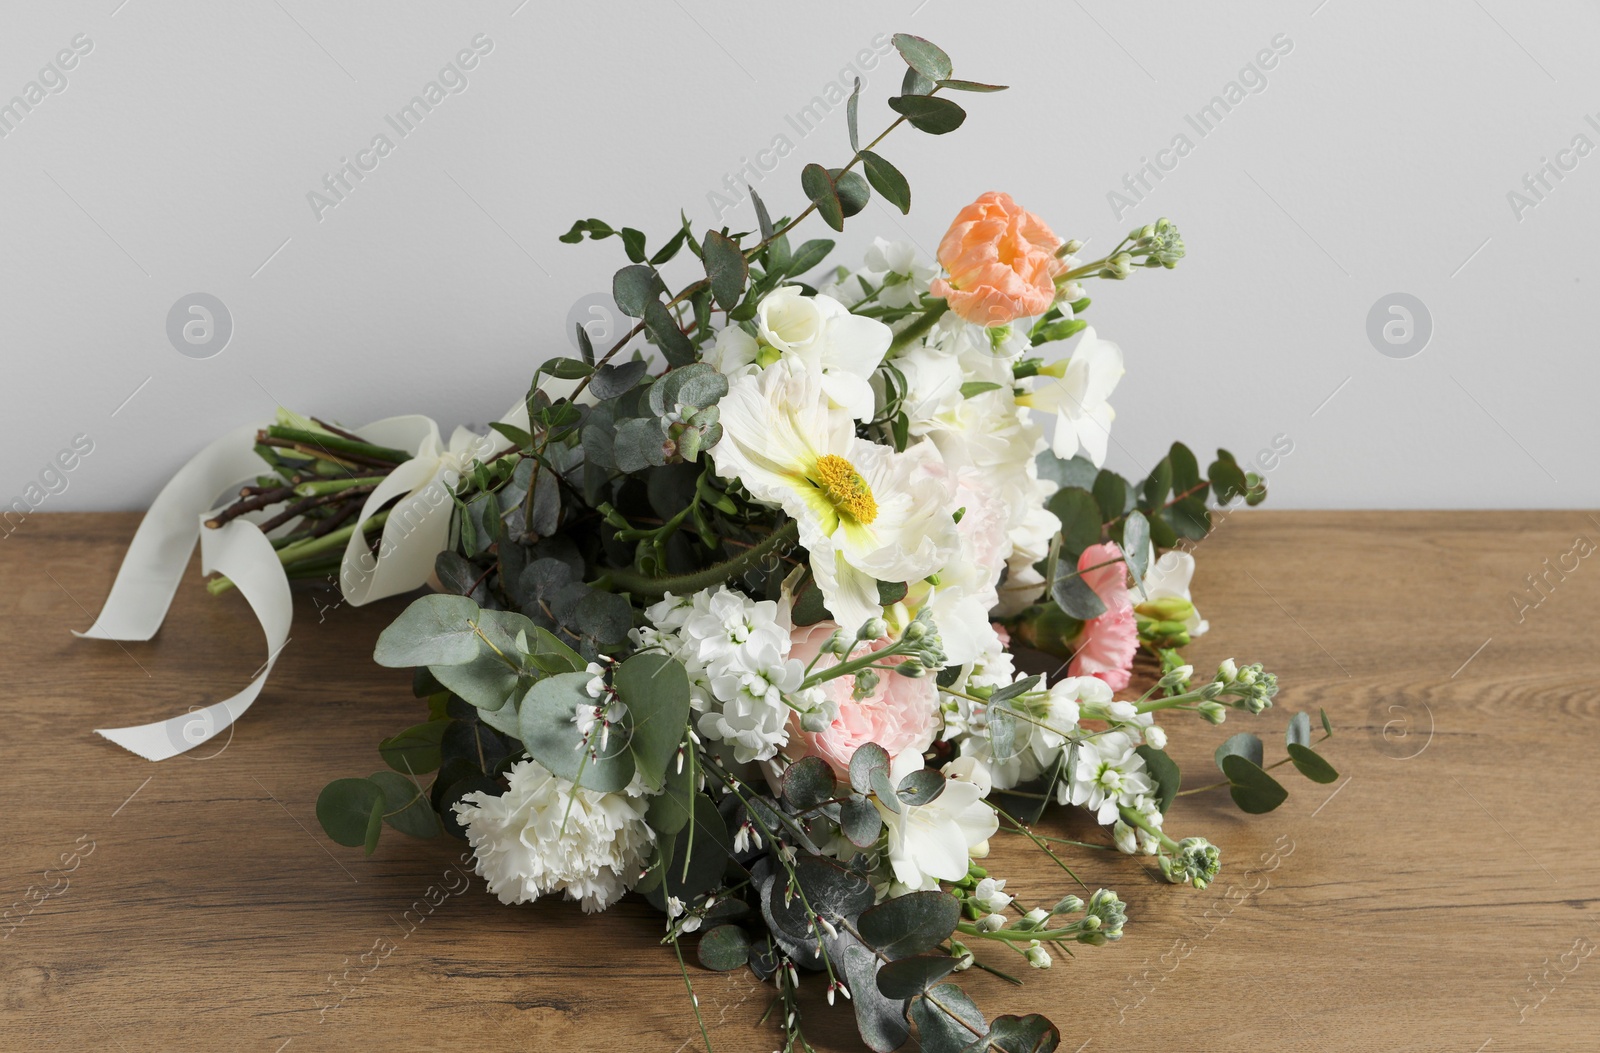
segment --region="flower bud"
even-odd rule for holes
[[[1222,703],[1212,700],[1200,702],[1198,709],[1202,718],[1212,725],[1221,725],[1227,719],[1227,707]]]
[[[861,626],[856,635],[856,639],[861,641],[872,640],[877,640],[887,635],[888,629],[885,620],[880,617],[870,619]]]
[[[1037,969],[1049,969],[1052,964],[1052,959],[1047,950],[1042,946],[1038,940],[1032,940],[1024,953],[1030,965]]]
[[[1025,920],[1037,926],[1046,921],[1050,916],[1050,912],[1042,908],[1034,908],[1025,914]]]
[[[1157,621],[1176,622],[1183,623],[1192,615],[1195,609],[1191,601],[1181,596],[1165,596],[1139,604],[1134,608],[1136,612]]]
[[[898,674],[911,678],[919,678],[925,675],[927,671],[926,667],[912,656],[894,667]]]
[[[1083,242],[1077,239],[1068,239],[1056,252],[1056,257],[1061,258],[1075,254],[1083,248]]]
[[[995,932],[1005,927],[1006,917],[997,913],[991,913],[982,918],[976,923],[976,927],[982,932]]]
[[[1233,657],[1221,662],[1218,668],[1217,680],[1225,684],[1231,683],[1238,677],[1238,669]]]
[[[1084,903],[1080,898],[1074,895],[1068,895],[1058,902],[1052,910],[1051,914],[1058,914],[1075,913],[1083,909]]]

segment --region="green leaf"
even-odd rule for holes
[[[904,804],[910,806],[918,806],[927,804],[936,799],[944,790],[947,784],[945,777],[936,770],[924,768],[907,774],[895,789],[895,796]]]
[[[858,129],[858,105],[861,88],[861,82],[858,76],[854,82],[854,88],[847,102],[847,125],[849,142],[853,153],[860,153]]]
[[[645,265],[632,265],[618,270],[613,277],[613,298],[619,309],[628,316],[638,318],[643,316],[647,303],[659,302],[659,296],[667,290],[653,267]]]
[[[706,231],[703,247],[703,258],[713,295],[718,305],[727,310],[737,305],[743,293],[748,276],[748,266],[744,254],[735,241],[716,231]]]
[[[887,582],[877,581],[878,603],[883,606],[890,606],[903,600],[909,592],[908,585],[903,582]]]
[[[558,236],[558,241],[569,244],[575,244],[582,241],[586,232],[592,240],[599,240],[612,235],[616,232],[607,224],[597,219],[589,219],[576,221],[567,233]]]
[[[644,263],[646,256],[646,236],[639,230],[632,228],[624,227],[617,232],[624,244],[625,252],[629,259],[635,263]]]
[[[381,741],[378,748],[382,758],[394,771],[409,774],[419,774],[436,770],[440,764],[440,742],[450,720],[432,720],[407,729]]]
[[[987,84],[968,80],[953,79],[945,78],[937,81],[937,86],[951,90],[981,93],[989,93],[1008,90],[1008,86]]]
[[[650,797],[645,821],[658,836],[669,837],[675,834],[687,824],[694,805],[695,791],[692,778],[695,768],[686,762],[680,772],[676,764],[668,767],[662,793]]]
[[[737,925],[723,924],[707,930],[700,939],[698,953],[701,964],[714,971],[730,971],[744,966],[748,962],[751,943],[749,935]]]
[[[424,839],[436,836],[440,831],[439,821],[430,804],[426,793],[410,779],[393,771],[378,771],[368,778],[381,788],[384,796],[383,820],[395,829],[410,836]]]
[[[694,345],[682,331],[672,313],[658,300],[652,300],[643,307],[643,320],[647,332],[660,349],[670,365],[679,366],[692,362],[696,354]]]
[[[937,82],[950,77],[953,63],[942,49],[923,38],[905,33],[896,33],[892,39],[894,45],[908,65],[931,81]]]
[[[518,690],[521,682],[519,674],[486,648],[480,648],[480,653],[473,661],[461,664],[431,666],[430,670],[445,687],[478,709],[493,711],[501,709]]]
[[[679,745],[683,742],[690,710],[690,687],[684,665],[669,656],[653,653],[639,653],[622,662],[615,671],[613,683],[619,698],[628,709],[631,731],[629,746],[638,770],[652,788],[661,786],[669,764],[675,759]]]
[[[1331,723],[1324,709],[1319,708],[1319,713],[1322,725],[1326,734],[1330,737],[1333,733]]]
[[[364,845],[369,841],[369,833],[374,823],[381,827],[384,799],[383,789],[369,779],[357,778],[343,778],[328,784],[319,795],[316,807],[318,820],[329,837],[337,843],[349,847]]]
[[[519,735],[529,755],[554,774],[597,792],[614,792],[627,786],[635,773],[635,762],[627,744],[630,727],[625,717],[622,727],[612,728],[603,750],[597,740],[586,747],[574,718],[579,706],[594,706],[597,700],[588,695],[586,687],[592,677],[586,672],[574,672],[549,677],[533,683],[518,705]]]
[[[1339,777],[1339,773],[1333,766],[1308,746],[1293,742],[1287,747],[1292,764],[1305,776],[1315,782],[1325,784],[1335,782]]]
[[[1122,515],[1126,507],[1126,482],[1119,474],[1103,469],[1097,474],[1093,487],[1093,494],[1099,507],[1103,522],[1108,522]]]
[[[961,384],[960,393],[964,400],[986,392],[1000,389],[1002,385],[994,382],[978,381],[971,381]]]
[[[693,820],[682,828],[672,845],[670,859],[662,884],[654,895],[660,895],[662,904],[668,894],[687,902],[701,895],[719,883],[732,853],[731,844],[724,821],[715,804],[704,794],[695,794],[693,809]]]
[[[1103,522],[1099,505],[1095,497],[1088,491],[1079,487],[1064,487],[1050,497],[1045,507],[1062,522],[1061,560],[1075,569],[1079,557],[1085,549],[1100,541]]]
[[[882,747],[875,743],[869,742],[858,747],[852,756],[849,765],[849,776],[852,787],[856,792],[865,796],[873,791],[875,775],[886,782],[890,768],[889,757]]]
[[[596,399],[602,401],[620,396],[633,388],[648,369],[648,363],[643,360],[635,360],[614,365],[608,364],[598,367],[588,388]]]
[[[946,954],[913,956],[886,963],[877,971],[876,982],[879,992],[890,999],[904,999],[917,995],[953,972],[959,960]]]
[[[902,115],[915,127],[930,134],[945,134],[959,128],[967,115],[959,105],[947,99],[919,94],[896,96],[888,99],[889,106]]]
[[[379,635],[373,658],[381,666],[399,668],[463,664],[477,657],[481,646],[471,624],[479,612],[479,606],[466,596],[432,594],[416,600]]]
[[[1261,814],[1272,811],[1288,797],[1287,791],[1259,766],[1243,755],[1231,754],[1222,758],[1221,767],[1231,784],[1230,794],[1240,809],[1250,814]]]
[[[503,422],[497,421],[490,424],[491,428],[505,437],[518,449],[526,449],[534,443],[532,437],[527,431]]]
[[[1140,745],[1135,752],[1144,760],[1150,775],[1156,780],[1158,787],[1157,799],[1159,811],[1164,814],[1169,810],[1179,790],[1181,782],[1181,775],[1179,767],[1166,752],[1148,745]]]
[[[908,181],[896,167],[876,153],[869,150],[861,153],[866,176],[872,187],[887,200],[901,210],[903,214],[909,213],[911,198]]]
[[[1173,477],[1173,468],[1170,459],[1164,458],[1143,482],[1141,487],[1144,507],[1153,511],[1161,506],[1172,491]]]
[[[1218,766],[1226,773],[1223,763],[1228,756],[1240,756],[1259,767],[1264,761],[1264,747],[1259,737],[1251,733],[1237,733],[1218,746],[1213,755]]]
[[[804,898],[798,895],[786,898],[786,882],[782,874],[770,891],[768,905],[773,921],[785,932],[796,939],[817,938],[805,906],[831,921],[841,917],[854,918],[874,903],[875,893],[866,877],[821,856],[802,852],[792,864]]]
[[[988,1031],[988,1023],[979,1009],[956,983],[941,983],[911,1003],[910,1016],[917,1027],[922,1053],[962,1053],[975,1045]]]
[[[874,845],[881,832],[883,824],[881,815],[873,804],[863,798],[852,798],[841,803],[839,820],[841,831],[850,842],[858,848],[867,849]]]
[[[843,977],[852,993],[851,1005],[855,1012],[857,1029],[862,1041],[874,1051],[893,1051],[904,1045],[909,1037],[905,1000],[885,998],[880,992],[875,980],[879,965],[877,955],[847,932],[842,932],[838,938],[829,941],[829,953],[836,970],[842,967]]]
[[[559,379],[581,379],[593,373],[593,367],[584,361],[567,357],[558,357],[547,360],[540,365],[538,370],[541,374]]]
[[[819,214],[830,227],[837,231],[843,231],[844,214],[833,179],[824,167],[815,163],[805,165],[801,175],[802,188],[807,197],[816,207]]]
[[[935,87],[934,83],[913,68],[908,68],[902,80],[901,95],[926,95],[933,91]]]
[[[833,240],[821,239],[811,239],[802,244],[792,257],[785,268],[785,273],[791,275],[800,275],[812,269],[822,262],[835,246]]]
[[[1174,492],[1181,493],[1197,486],[1201,480],[1197,461],[1193,453],[1181,443],[1174,442],[1169,450],[1168,459],[1172,469],[1172,487]]]
[[[1242,469],[1230,457],[1224,458],[1220,455],[1227,452],[1219,450],[1219,456],[1209,467],[1208,472],[1211,482],[1212,489],[1220,502],[1225,503],[1243,495],[1249,488],[1249,484]]]
[[[865,208],[870,199],[870,187],[866,179],[856,172],[835,168],[829,170],[829,175],[834,181],[834,186],[840,202],[843,216],[847,218],[856,215]]]
[[[1143,589],[1143,580],[1148,570],[1151,547],[1149,522],[1142,513],[1135,509],[1128,512],[1122,526],[1121,548],[1124,555],[1124,562],[1132,574],[1136,586]]]
[[[1063,612],[1074,618],[1085,621],[1098,617],[1106,612],[1105,604],[1078,573],[1067,573],[1058,577],[1051,587],[1051,596]]]
[[[892,959],[905,958],[934,950],[953,933],[961,917],[961,903],[952,895],[943,891],[922,891],[891,898],[861,914],[857,928],[866,942]]]
[[[1011,1015],[997,1017],[993,1022],[982,1046],[983,1053],[1050,1053],[1058,1048],[1060,1041],[1059,1031],[1051,1021],[1039,1014],[1030,1014],[1022,1017]]]
[[[1311,728],[1309,714],[1304,712],[1299,712],[1292,716],[1286,731],[1286,742],[1290,745],[1298,744],[1305,747],[1310,744]]]
[[[817,756],[807,756],[792,764],[785,770],[781,780],[781,791],[784,799],[796,812],[805,812],[834,797],[836,782],[831,766]]]
[[[759,231],[763,242],[771,240],[774,234],[774,228],[767,209],[763,201],[757,193],[747,183],[747,189],[757,216]]]

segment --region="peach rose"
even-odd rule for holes
[[[1121,558],[1121,551],[1113,541],[1085,548],[1078,561],[1082,578],[1107,607],[1104,614],[1085,623],[1078,650],[1068,667],[1071,676],[1096,676],[1115,691],[1126,687],[1131,678],[1131,668],[1138,645],[1138,635],[1125,566],[1121,561],[1091,570],[1087,568]]]
[[[939,700],[933,676],[912,678],[885,672],[875,693],[859,700],[852,698],[856,678],[844,675],[824,682],[821,688],[838,707],[838,715],[824,731],[813,733],[801,729],[797,718],[792,718],[790,742],[785,752],[794,760],[807,755],[820,755],[842,777],[847,777],[850,760],[859,746],[871,741],[882,747],[892,759],[909,750],[919,754],[931,745],[939,724]],[[790,658],[809,663],[838,627],[832,620],[793,629]],[[831,654],[818,661],[816,670],[838,664]],[[870,645],[873,650],[883,649],[890,641],[882,639]],[[885,661],[897,663],[896,657]]]
[[[951,310],[964,320],[988,327],[1002,326],[1020,317],[1042,315],[1056,298],[1054,279],[1066,266],[1053,254],[1064,243],[1038,217],[1018,206],[1008,194],[990,191],[961,210],[940,243],[936,256],[950,276],[933,281],[929,293],[946,299]]]

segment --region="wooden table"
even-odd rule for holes
[[[1027,975],[1021,991],[980,973],[965,980],[988,1012],[1045,1010],[1063,1030],[1063,1050],[1537,1051],[1595,1049],[1600,1028],[1600,938],[1600,795],[1594,774],[1600,701],[1594,640],[1600,613],[1600,566],[1579,556],[1600,541],[1600,523],[1585,513],[1256,513],[1233,515],[1198,550],[1197,600],[1214,629],[1190,650],[1197,668],[1229,656],[1263,661],[1283,679],[1277,709],[1218,728],[1171,721],[1173,751],[1194,785],[1214,779],[1209,752],[1226,734],[1252,728],[1278,757],[1290,712],[1325,706],[1340,734],[1323,749],[1344,777],[1328,787],[1290,777],[1291,800],[1269,817],[1245,818],[1217,792],[1183,797],[1167,820],[1172,833],[1206,835],[1224,849],[1224,875],[1205,893],[1161,884],[1139,860],[1080,850],[1074,864],[1087,883],[1116,888],[1130,905],[1125,939]],[[162,718],[237,691],[264,659],[262,637],[239,596],[209,597],[193,571],[158,639],[143,645],[73,639],[101,606],[137,516],[36,515],[0,544],[0,627],[6,676],[0,905],[24,902],[29,886],[57,888],[0,946],[0,1048],[7,1050],[484,1050],[695,1049],[700,1039],[657,916],[631,898],[599,920],[562,901],[509,910],[457,872],[462,843],[387,835],[374,858],[327,842],[314,818],[314,800],[329,779],[379,770],[375,742],[420,718],[405,675],[371,664],[372,642],[403,601],[329,609],[330,593],[301,594],[292,644],[234,737],[154,766],[94,736],[89,729]],[[776,1033],[756,1024],[768,998],[749,975],[694,973],[717,1050],[772,1049]],[[1050,901],[1070,890],[1064,875],[1019,839],[998,837],[993,864],[1031,899]],[[848,1010],[829,1015],[817,999],[811,1029],[821,1048],[853,1049]],[[1515,620],[1526,575],[1547,573],[1546,598]],[[1094,840],[1095,829],[1054,818],[1053,832]],[[361,959],[386,939],[394,948],[372,969]],[[62,887],[57,860],[76,851],[80,860]],[[438,907],[405,915],[432,890]]]

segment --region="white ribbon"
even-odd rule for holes
[[[255,523],[241,516],[214,530],[202,526],[218,507],[219,495],[232,494],[270,468],[253,452],[257,427],[248,425],[213,442],[186,464],[161,491],[137,530],[99,618],[79,637],[131,641],[149,640],[162,625],[197,540],[201,542],[202,572],[226,575],[249,603],[266,635],[267,659],[246,689],[220,702],[160,722],[96,731],[100,735],[153,762],[170,758],[208,741],[240,718],[260,693],[288,638],[294,610],[287,575],[272,544]],[[453,490],[462,472],[475,460],[486,460],[512,445],[496,431],[484,436],[459,427],[445,446],[434,420],[414,415],[384,419],[357,430],[367,442],[409,451],[413,457],[397,466],[365,501],[342,560],[338,584],[346,601],[357,606],[418,588],[429,580],[437,554],[448,546]],[[369,550],[363,526],[380,508],[400,494],[383,528],[376,558]],[[500,420],[526,432],[529,426],[526,406],[520,402]]]

